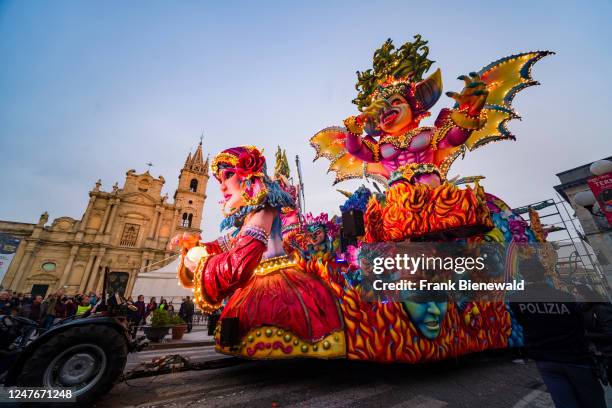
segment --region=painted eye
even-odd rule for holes
[[[234,176],[235,173],[232,171],[224,171],[222,175],[224,180],[227,180]]]
[[[396,106],[401,104],[402,103],[400,99],[394,99],[391,103],[392,106]]]

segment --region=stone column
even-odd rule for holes
[[[133,268],[130,272],[130,276],[126,287],[125,296],[127,298],[132,295],[133,297],[132,292],[138,272],[137,268]]]
[[[98,275],[98,280],[96,286],[95,292],[98,294],[102,293],[103,289],[104,279],[104,275],[106,272],[106,266],[102,266],[104,267],[101,267],[99,272]]]
[[[111,212],[113,204],[111,200],[110,199],[104,213],[103,219],[100,226],[98,230],[98,234],[103,234],[106,226],[106,224]]]
[[[105,252],[105,248],[101,248],[98,253],[92,269],[92,272],[89,277],[88,282],[86,285],[86,290],[88,291],[93,290],[94,283],[95,279],[99,273],[100,264],[102,260],[102,258]]]
[[[176,229],[178,225],[179,214],[179,210],[177,207],[174,211],[174,215],[170,233],[169,238],[170,239],[172,239],[175,233]]]
[[[33,255],[36,244],[33,242],[28,242],[25,251],[21,264],[18,270],[14,279],[14,286],[15,290],[20,291],[29,273],[31,268],[31,264],[33,260]]]
[[[85,213],[82,218],[80,226],[79,231],[85,231],[87,223],[93,207],[96,197],[97,196],[91,196],[86,210]]]
[[[61,276],[59,283],[60,290],[62,288],[63,288],[68,280],[69,276],[74,260],[79,248],[77,245],[73,245],[71,249],[69,257]]]
[[[92,249],[82,277],[81,280],[78,291],[81,293],[86,289],[86,285],[88,281],[91,274],[93,263],[96,256],[96,250]]]
[[[139,272],[147,272],[145,269],[147,259],[147,254],[146,252],[142,254],[141,263],[140,267]]]
[[[24,260],[24,256],[27,245],[27,241],[23,240],[19,244],[17,250],[4,279],[5,284],[4,287],[16,290],[16,287],[14,287],[18,280],[18,272],[21,267]]]
[[[110,216],[110,219],[109,219],[105,229],[104,232],[106,234],[110,233],[110,231],[114,222],[116,216],[117,208],[119,203],[119,199],[115,199],[117,200],[113,200],[113,204]]]
[[[156,205],[152,223],[151,224],[151,230],[149,231],[148,238],[150,239],[154,239],[154,238],[157,234],[157,227],[160,215],[159,209],[159,205]]]

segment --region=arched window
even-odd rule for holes
[[[188,215],[187,213],[183,213],[182,218],[181,226],[184,227],[189,227]]]
[[[198,180],[196,179],[192,179],[190,183],[190,191],[193,192],[197,192],[198,182]]]
[[[192,225],[193,218],[193,214],[189,214],[188,217],[188,227],[191,227]]]

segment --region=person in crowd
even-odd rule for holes
[[[167,305],[167,310],[170,315],[173,315],[175,311],[174,312],[174,307],[172,303],[168,304]]]
[[[156,297],[151,297],[146,309],[146,311],[145,320],[155,309],[156,311],[157,307]]]
[[[183,301],[180,308],[179,312],[179,316],[187,323],[187,332],[192,332],[194,313],[195,309],[194,305],[189,296],[187,296]]]
[[[91,291],[88,296],[90,300],[90,304],[92,307],[96,305],[99,299],[95,292]]]
[[[21,316],[26,317],[31,320],[33,320],[40,325],[41,314],[42,296],[36,295],[31,303],[26,303],[24,307],[21,310]]]
[[[146,317],[146,305],[144,301],[144,297],[143,295],[139,295],[136,302],[134,302],[134,306],[135,305],[137,309],[136,316],[136,325],[140,325],[144,324],[144,321]]]
[[[73,297],[68,297],[65,303],[66,313],[66,317],[71,317],[75,315],[78,306]]]
[[[43,307],[43,311],[44,315],[42,324],[43,328],[48,329],[52,326],[55,320],[56,316],[56,305],[60,300],[62,296],[62,291],[57,291],[57,292],[48,296],[44,303]]]
[[[134,304],[133,298],[131,296],[124,300],[127,306],[127,318],[133,327],[136,323],[136,318],[137,308]]]
[[[539,372],[557,408],[578,408],[582,407],[599,408],[606,408],[603,389],[590,366],[590,358],[584,334],[584,325],[583,312],[573,295],[552,287],[545,282],[545,270],[536,256],[522,261],[519,266],[521,274],[527,283],[524,290],[509,295],[510,306],[516,319],[523,326],[526,349],[529,357],[535,360]]]
[[[56,302],[55,309],[55,317],[58,319],[62,319],[66,317],[66,303],[68,298],[67,296],[63,296]]]
[[[10,314],[11,306],[11,297],[8,291],[0,291],[0,315],[8,315]]]
[[[77,307],[76,311],[76,315],[79,316],[84,315],[87,313],[89,313],[92,308],[91,301],[91,300],[88,295],[83,295],[80,303]]]
[[[185,320],[185,299],[187,298],[182,298],[181,300],[181,304],[179,308],[178,316],[182,318],[181,319]]]
[[[160,303],[158,307],[159,310],[167,310],[168,308],[168,304],[165,298],[162,297],[160,301]]]
[[[147,307],[144,301],[144,295],[139,295],[136,302],[132,303],[136,308],[134,315],[135,319],[134,320],[132,335],[136,336],[138,330],[138,326],[146,324],[145,322],[147,313],[146,309]]]
[[[601,295],[585,285],[576,285],[576,290],[580,295],[583,300],[582,308],[584,316],[585,330],[589,333],[603,334],[612,336],[612,305]]]
[[[23,293],[19,293],[15,294],[14,292],[12,299],[11,297],[11,306],[14,308],[20,309],[23,306],[24,302],[24,297]]]

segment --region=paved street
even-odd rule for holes
[[[110,393],[104,397],[96,407],[150,407],[290,407],[421,407],[553,407],[533,363],[516,362],[511,354],[473,355],[457,362],[445,362],[426,366],[384,365],[337,360],[333,361],[269,361],[245,362],[239,365],[211,370],[191,371],[130,380],[116,385]],[[216,355],[209,345],[200,349],[188,348],[182,350],[186,356],[202,361],[224,356]],[[138,359],[151,358],[156,355],[173,354],[180,350],[156,350],[139,357],[132,357],[131,365]]]
[[[165,355],[178,354],[186,358],[192,363],[201,362],[227,357],[218,353],[214,350],[214,346],[210,345],[211,346],[205,346],[187,347],[172,349],[147,350],[137,353],[131,353],[128,355],[128,359],[125,370],[127,372],[139,367],[146,362],[150,362],[155,359]]]

